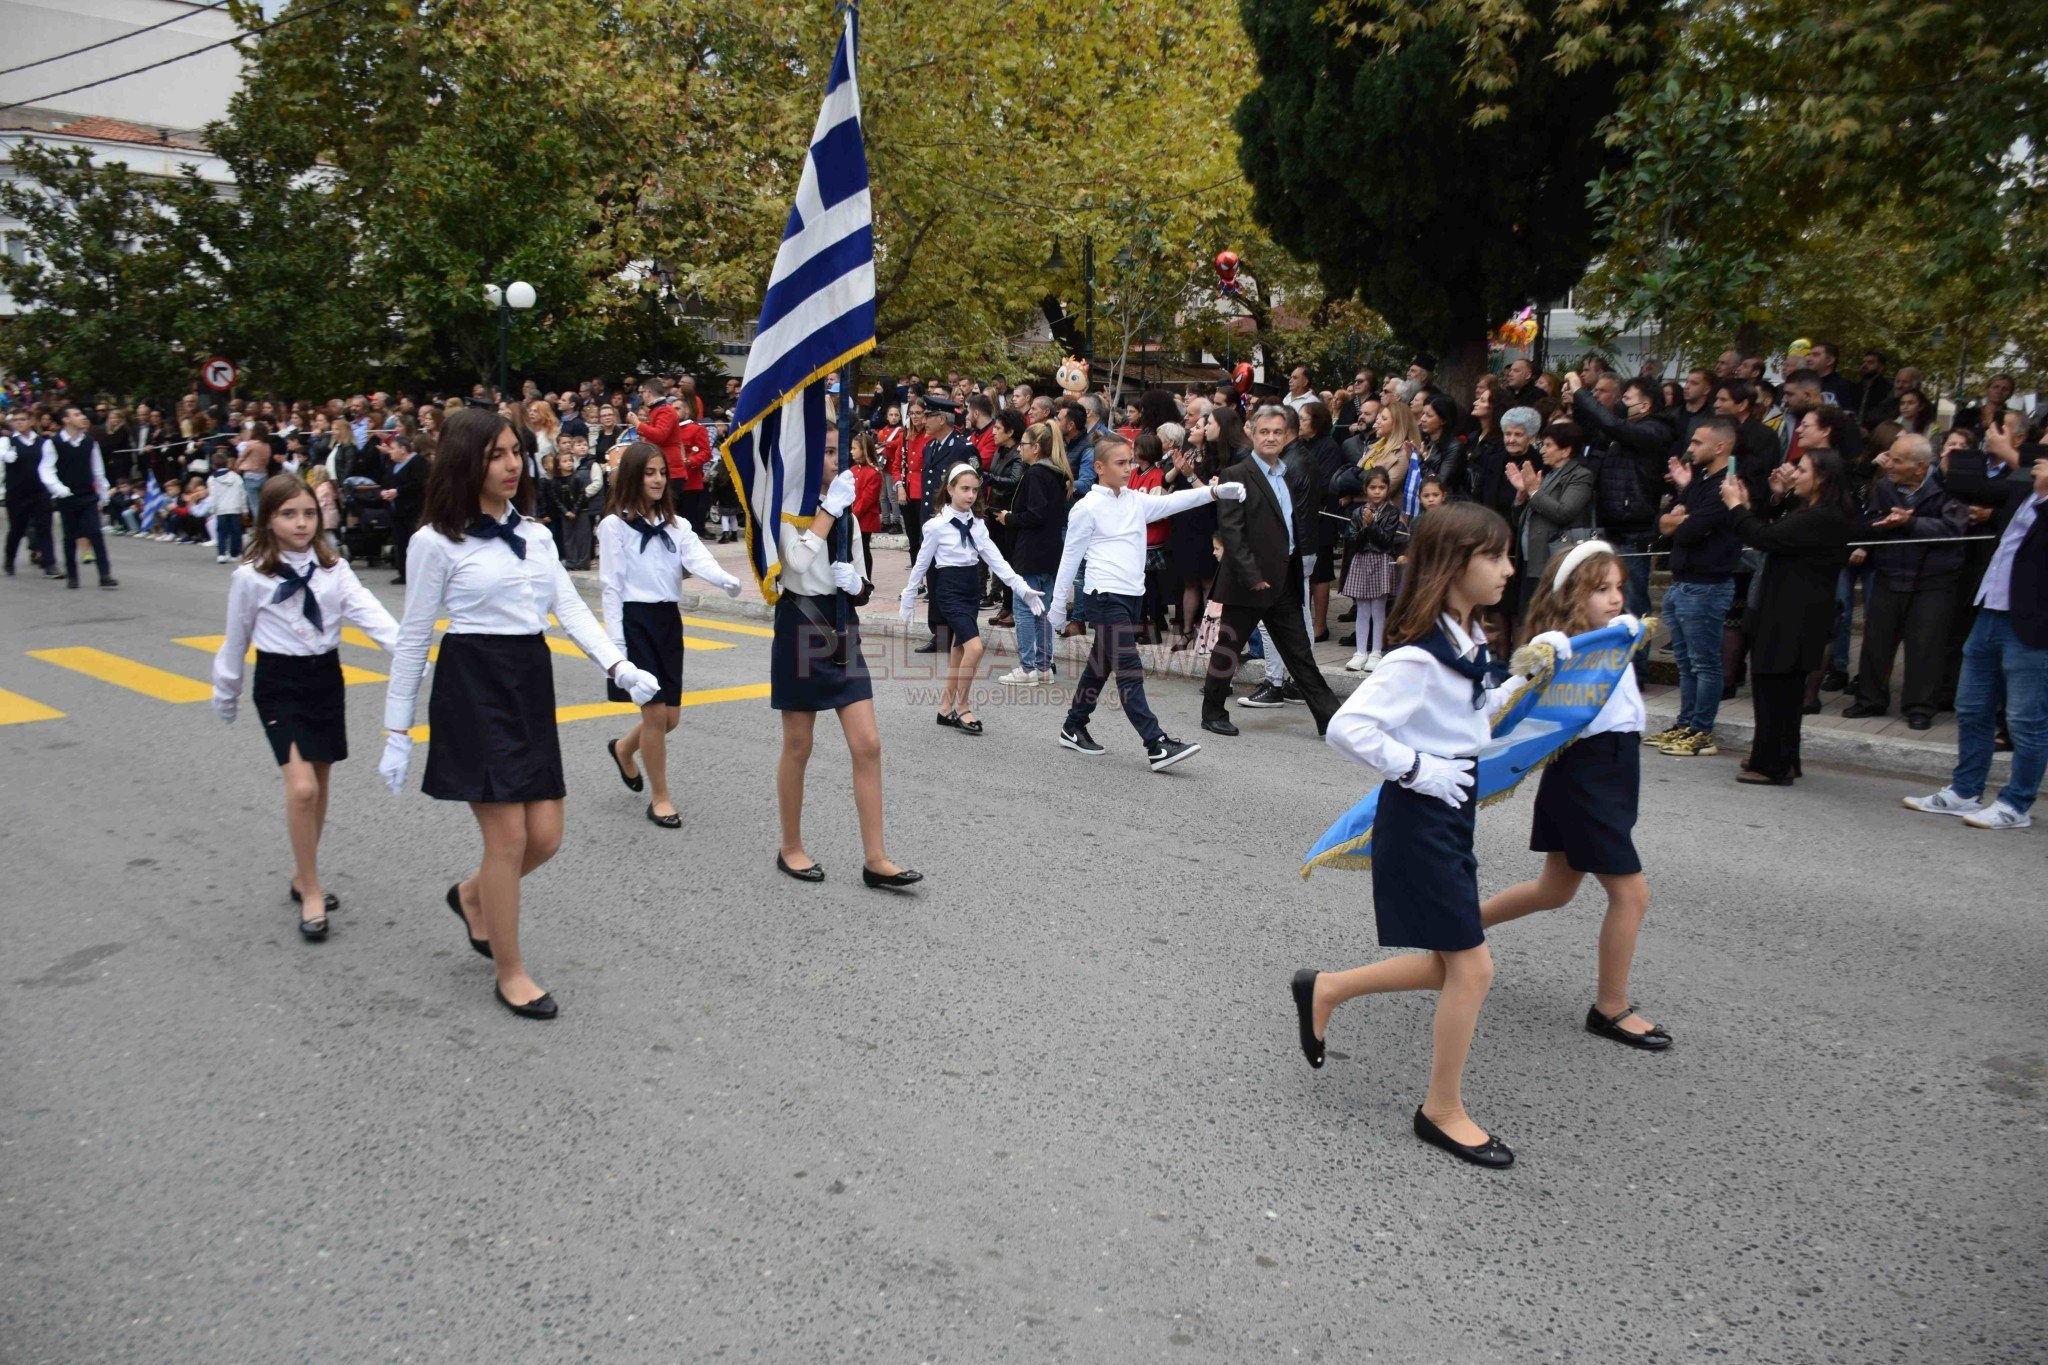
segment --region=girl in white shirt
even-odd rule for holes
[[[964,462],[949,469],[945,485],[946,504],[925,525],[920,549],[901,597],[901,619],[907,628],[914,618],[918,590],[929,577],[931,609],[950,637],[949,674],[939,701],[938,724],[977,736],[984,728],[970,709],[970,691],[983,654],[977,622],[980,595],[979,566],[985,562],[993,573],[1025,601],[1034,615],[1044,610],[1043,597],[1025,583],[991,541],[986,525],[972,511],[982,483],[976,466]]]
[[[406,567],[408,588],[385,708],[386,746],[380,772],[395,795],[404,788],[418,693],[437,616],[447,615],[451,626],[441,643],[429,709],[431,740],[422,790],[432,798],[468,802],[482,832],[484,850],[476,874],[448,888],[446,901],[463,923],[473,950],[494,960],[497,1000],[522,1018],[553,1019],[557,1003],[528,975],[519,952],[520,880],[551,858],[561,842],[565,786],[556,727],[553,664],[544,636],[551,611],[578,646],[641,705],[657,694],[658,680],[626,661],[589,611],[559,562],[551,532],[530,517],[535,486],[511,421],[489,411],[466,409],[449,413],[427,482],[422,525],[409,542]]]
[[[1448,503],[1420,521],[1408,549],[1408,570],[1385,631],[1393,649],[1331,719],[1326,742],[1383,777],[1372,835],[1372,877],[1375,914],[1381,946],[1425,949],[1343,972],[1298,971],[1292,983],[1302,1049],[1313,1067],[1322,1065],[1326,1024],[1336,1005],[1365,993],[1438,990],[1431,1080],[1412,1124],[1418,1137],[1474,1164],[1498,1168],[1512,1164],[1513,1152],[1465,1114],[1460,1083],[1472,1036],[1493,975],[1482,928],[1473,847],[1475,758],[1491,739],[1491,722],[1525,683],[1492,664],[1479,622],[1479,611],[1498,603],[1512,574],[1509,525],[1480,503]],[[1569,658],[1569,641],[1547,633],[1537,639]]]
[[[685,644],[678,602],[684,569],[737,598],[741,581],[720,567],[687,521],[670,514],[666,463],[658,447],[637,441],[622,456],[606,517],[597,528],[603,617],[608,638],[633,664],[659,680],[657,695],[642,705],[640,719],[626,735],[605,745],[625,785],[636,793],[652,782],[647,818],[663,828],[679,828],[682,822],[670,796],[666,770],[666,737],[679,723]],[[607,683],[608,700],[622,703],[630,698],[616,683]],[[630,770],[637,754],[643,773]]]
[[[1671,1045],[1671,1036],[1635,1011],[1627,992],[1633,955],[1649,902],[1649,890],[1632,837],[1640,796],[1640,746],[1646,713],[1632,666],[1623,670],[1610,695],[1585,731],[1545,766],[1536,798],[1530,848],[1547,855],[1541,876],[1493,895],[1481,908],[1485,928],[1570,903],[1586,873],[1596,877],[1608,894],[1608,907],[1599,938],[1598,988],[1586,1020],[1586,1030],[1644,1050],[1661,1051]],[[1529,629],[1577,636],[1622,621],[1642,640],[1642,622],[1622,614],[1624,569],[1609,544],[1587,540],[1547,569],[1529,611]]]
[[[347,758],[344,683],[337,647],[344,622],[361,627],[383,650],[395,649],[398,625],[321,535],[319,509],[311,490],[295,476],[280,474],[263,485],[250,548],[230,579],[225,636],[213,664],[213,708],[230,725],[238,715],[245,656],[253,644],[257,655],[252,695],[285,784],[287,826],[295,860],[289,898],[300,906],[299,932],[311,941],[325,939],[328,913],[338,907],[338,898],[323,891],[317,868],[317,853],[328,803],[331,765]]]

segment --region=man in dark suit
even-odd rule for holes
[[[1245,642],[1255,628],[1263,626],[1314,717],[1319,734],[1325,731],[1339,704],[1314,659],[1303,614],[1304,588],[1301,559],[1296,547],[1292,497],[1282,456],[1290,440],[1290,414],[1276,404],[1257,410],[1252,424],[1253,454],[1224,470],[1218,478],[1245,486],[1245,500],[1218,504],[1218,524],[1224,552],[1211,592],[1222,608],[1216,647],[1211,656],[1203,694],[1203,730],[1228,737],[1239,733],[1225,710]]]
[[[1958,760],[1948,786],[1930,796],[1905,798],[1905,805],[1922,812],[1957,816],[1976,828],[1995,830],[2026,828],[2048,758],[2048,451],[2029,446],[2031,473],[2020,471],[2022,449],[1999,423],[1986,429],[1985,449],[2013,467],[2004,478],[1986,478],[1968,453],[1944,458],[1948,493],[1965,501],[1992,506],[2000,539],[1975,595],[1977,615],[1966,644],[1957,691]],[[2002,693],[2013,750],[2010,777],[1994,802],[1983,802],[1994,745],[1997,700]]]
[[[428,462],[414,451],[411,438],[402,432],[384,433],[383,442],[391,463],[383,497],[391,504],[393,560],[398,571],[393,583],[403,585],[406,581],[408,543],[420,520],[428,474]]]

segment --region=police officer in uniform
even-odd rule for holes
[[[947,471],[957,464],[968,463],[978,470],[982,468],[977,449],[956,426],[959,407],[950,395],[935,389],[925,393],[925,429],[929,438],[922,455],[922,507],[914,514],[922,520],[929,520],[946,501],[945,486]],[[934,632],[934,637],[913,652],[936,653],[937,630],[940,620],[936,607],[928,597],[927,624]],[[912,514],[906,509],[906,519]]]

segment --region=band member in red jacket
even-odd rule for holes
[[[669,473],[671,494],[677,513],[701,535],[705,530],[709,504],[705,478],[713,453],[708,433],[688,408],[681,407],[666,394],[661,379],[650,377],[639,385],[645,401],[641,418],[635,427],[641,439],[661,450]]]

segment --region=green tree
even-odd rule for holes
[[[1461,34],[1449,25],[1394,32],[1359,23],[1348,33],[1319,14],[1320,0],[1246,1],[1241,16],[1258,58],[1259,83],[1237,109],[1241,162],[1254,187],[1253,213],[1279,244],[1315,265],[1332,295],[1358,295],[1408,345],[1437,352],[1450,387],[1465,392],[1486,366],[1486,333],[1526,301],[1565,294],[1602,245],[1585,207],[1588,184],[1622,159],[1595,134],[1617,100],[1617,82],[1651,57],[1651,50],[1613,52],[1570,71],[1540,59],[1545,40],[1533,29],[1487,37],[1500,54],[1483,91],[1460,80]],[[1603,5],[1624,25],[1655,9],[1650,0]]]

